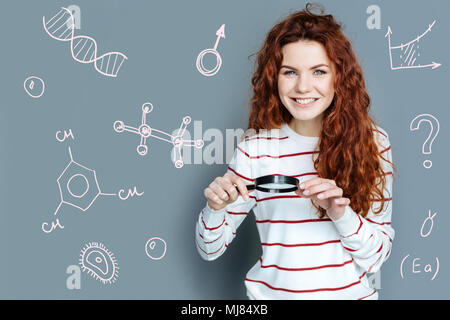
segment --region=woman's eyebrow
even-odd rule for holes
[[[324,66],[330,68],[327,64],[322,63],[311,67],[310,70],[320,67]],[[293,67],[287,65],[283,65],[279,68],[284,68],[282,67],[288,68],[294,70],[298,71],[297,70],[297,69]]]

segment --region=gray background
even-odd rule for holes
[[[239,228],[237,237],[222,257],[212,262],[203,261],[197,253],[194,242],[194,227],[198,214],[205,204],[203,189],[217,176],[225,172],[226,164],[191,164],[177,170],[170,160],[170,145],[149,138],[149,154],[141,158],[136,152],[138,137],[129,133],[117,134],[111,126],[118,118],[128,124],[138,124],[142,103],[150,101],[155,107],[149,118],[150,125],[170,132],[178,127],[183,116],[190,115],[194,121],[202,121],[203,132],[210,128],[225,129],[246,128],[254,59],[248,56],[258,50],[268,30],[291,11],[304,9],[306,1],[231,0],[226,1],[14,1],[2,2],[1,16],[0,85],[0,299],[245,299],[244,275],[262,254],[252,213]],[[415,1],[321,1],[328,13],[344,24],[344,32],[350,39],[363,69],[372,104],[372,114],[379,125],[389,133],[394,161],[400,174],[395,176],[392,226],[396,231],[391,257],[382,267],[380,299],[448,299],[449,269],[450,255],[448,251],[448,171],[444,141],[448,140],[448,102],[450,7],[449,0]],[[116,79],[97,74],[92,65],[79,64],[71,58],[69,44],[51,39],[42,28],[42,16],[51,17],[63,6],[78,5],[81,10],[81,30],[76,30],[75,35],[87,35],[96,39],[100,53],[119,50],[128,56]],[[113,192],[135,186],[146,194],[126,201],[111,197],[99,197],[85,213],[68,205],[62,205],[58,215],[65,229],[46,234],[41,231],[41,223],[50,221],[60,200],[56,180],[69,161],[68,146],[79,163],[96,170],[102,192]],[[101,242],[116,255],[120,269],[118,280],[113,285],[105,285],[82,272],[80,290],[67,290],[66,285],[66,267],[77,263],[81,248],[90,241]],[[422,44],[422,65],[432,61],[443,64],[438,69],[390,70],[386,33],[389,24],[393,32],[392,44],[409,41],[423,32],[435,19],[437,23]],[[205,77],[195,69],[195,59],[202,49],[213,47],[216,38],[215,31],[224,23],[226,39],[221,39],[218,49],[224,61],[216,76]],[[430,126],[424,122],[419,131],[409,131],[409,125],[415,115],[431,112],[440,122],[440,131],[428,156],[422,155],[422,146],[430,131]],[[145,242],[152,237],[162,237],[167,243],[167,255],[160,261],[149,260],[144,251]],[[23,81],[32,74],[45,80],[46,91],[40,99],[32,99],[24,92]],[[373,3],[379,5],[381,10],[381,29],[369,30],[366,26],[366,8]],[[420,237],[420,229],[429,211],[437,212],[431,234],[426,238]],[[56,131],[72,129],[75,139],[60,143],[55,138]],[[440,270],[435,280],[422,269],[430,263],[434,273],[436,256],[440,262]],[[404,267],[405,279],[400,277],[400,263],[409,254]],[[421,164],[426,158],[433,161],[432,169],[425,169]],[[420,273],[412,273],[412,260],[420,264]],[[193,134],[193,122],[187,128]]]

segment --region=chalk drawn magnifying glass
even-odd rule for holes
[[[264,192],[275,193],[286,193],[298,190],[299,180],[296,178],[290,176],[278,175],[268,175],[266,176],[262,176],[255,179],[255,183],[247,185],[247,190],[256,190]]]

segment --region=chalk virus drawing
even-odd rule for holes
[[[158,237],[154,237],[149,239],[146,243],[145,248],[146,255],[153,260],[158,260],[162,259],[165,255],[166,251],[166,242],[162,239]]]
[[[216,74],[220,69],[222,63],[222,59],[217,49],[220,39],[221,38],[225,38],[225,24],[222,24],[220,28],[216,31],[217,38],[214,47],[205,49],[199,53],[198,57],[197,55],[196,66],[197,68],[200,73],[205,76],[212,76]],[[213,53],[216,57],[216,65],[211,69],[206,68],[203,63],[203,59],[206,54],[208,54],[209,53]]]
[[[102,243],[94,242],[90,242],[83,247],[80,254],[79,263],[83,272],[85,271],[95,279],[98,280],[104,284],[109,284],[113,283],[117,280],[119,271],[118,263],[113,253],[106,248]]]
[[[74,33],[75,28],[74,17],[69,9],[62,7],[60,11],[47,21],[46,20],[44,15],[43,22],[44,29],[49,36],[56,40],[66,42],[70,42],[70,47],[72,56],[75,61],[86,64],[93,63],[96,70],[101,74],[110,77],[116,77],[124,61],[128,59],[122,52],[109,52],[97,57],[97,44],[95,40],[88,36],[81,35],[75,36]]]
[[[35,76],[30,76],[25,79],[24,83],[24,87],[25,91],[30,97],[34,98],[38,98],[42,96],[45,90],[45,85],[44,81],[40,78]]]
[[[140,136],[140,141],[137,147],[137,153],[142,156],[146,155],[148,151],[147,138],[152,137],[172,144],[175,150],[173,157],[173,161],[177,169],[183,167],[184,163],[182,159],[181,150],[183,146],[193,146],[196,148],[202,148],[204,145],[204,141],[200,139],[196,140],[186,140],[182,138],[186,130],[187,125],[191,122],[191,118],[189,116],[185,116],[182,120],[180,127],[175,135],[172,135],[163,131],[152,128],[147,123],[147,116],[153,109],[153,105],[149,102],[147,102],[142,105],[142,112],[141,123],[138,128],[126,125],[120,120],[114,121],[113,127],[116,132],[121,133],[125,131],[134,133]]]
[[[99,196],[117,196],[122,200],[126,200],[130,197],[138,196],[142,196],[144,192],[138,193],[135,186],[133,190],[129,189],[127,194],[123,196],[125,192],[122,188],[118,193],[105,193],[101,191],[95,170],[89,168],[75,161],[72,154],[70,146],[68,148],[70,161],[63,171],[57,179],[60,197],[60,202],[55,211],[53,216],[57,215],[62,205],[65,204],[72,206],[84,212],[88,210],[94,202]],[[57,218],[56,222],[52,222],[50,228],[48,228],[49,224],[45,221],[41,226],[42,231],[49,234],[58,227],[63,230],[65,228]]]
[[[430,67],[434,69],[440,66],[442,64],[434,62],[424,65],[416,63],[416,59],[420,56],[419,48],[420,49],[419,43],[420,39],[430,32],[436,21],[435,19],[428,27],[426,31],[419,36],[412,40],[406,43],[401,43],[400,45],[394,46],[391,45],[391,39],[392,31],[389,25],[388,30],[385,37],[388,37],[389,52],[390,60],[390,66],[391,70],[409,69],[416,68],[426,68]],[[396,58],[396,64],[401,64],[394,67],[393,56]]]

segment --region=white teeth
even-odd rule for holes
[[[312,102],[318,99],[295,99],[296,102],[302,104],[307,104]]]

